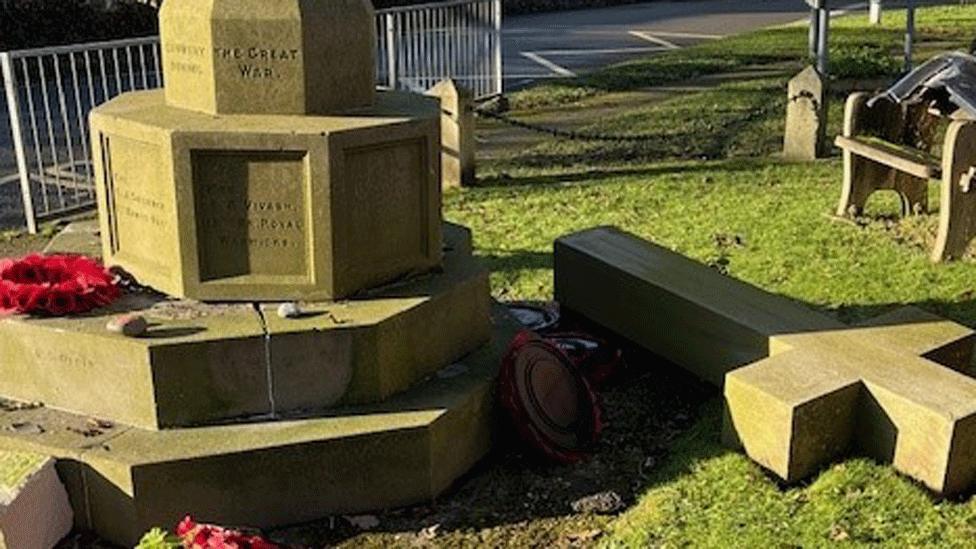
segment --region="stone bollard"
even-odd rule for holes
[[[442,188],[472,186],[475,182],[475,140],[474,136],[475,124],[474,103],[473,94],[465,88],[458,86],[451,78],[442,81],[429,91],[429,95],[439,97],[441,101],[442,161]]]
[[[786,124],[783,155],[787,160],[802,161],[813,160],[823,155],[826,147],[827,103],[826,87],[821,76],[814,67],[807,67],[789,82]]]

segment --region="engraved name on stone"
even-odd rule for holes
[[[69,367],[90,368],[95,366],[94,360],[77,354],[41,348],[34,348],[33,351],[34,358],[39,362],[46,363],[52,363]]]

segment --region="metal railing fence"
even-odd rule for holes
[[[158,36],[136,39],[0,52],[0,60],[9,127],[5,129],[0,118],[0,227],[23,223],[34,234],[40,222],[92,207],[95,199],[87,114],[97,105],[125,92],[163,86]],[[378,86],[422,92],[446,78],[453,78],[481,99],[502,93],[501,58],[501,0],[460,0],[378,11],[376,15],[377,35],[377,80]]]

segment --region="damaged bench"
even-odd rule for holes
[[[958,108],[959,99],[947,86],[926,88],[909,101],[909,92],[923,87],[921,77],[910,75],[886,94],[872,99],[868,93],[852,93],[846,104],[843,134],[834,142],[843,151],[844,175],[842,194],[837,214],[855,216],[861,214],[869,197],[878,190],[894,190],[901,199],[902,215],[922,214],[928,211],[928,184],[930,180],[941,180],[940,217],[937,238],[930,258],[937,262],[961,257],[976,234],[976,168],[976,120],[963,108]],[[945,136],[937,148],[941,128],[946,127]]]

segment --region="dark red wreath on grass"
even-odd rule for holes
[[[81,255],[42,255],[34,254],[18,259],[0,259],[0,314],[33,314],[49,316],[63,316],[82,313],[110,304],[119,294],[116,277],[96,260]]]

